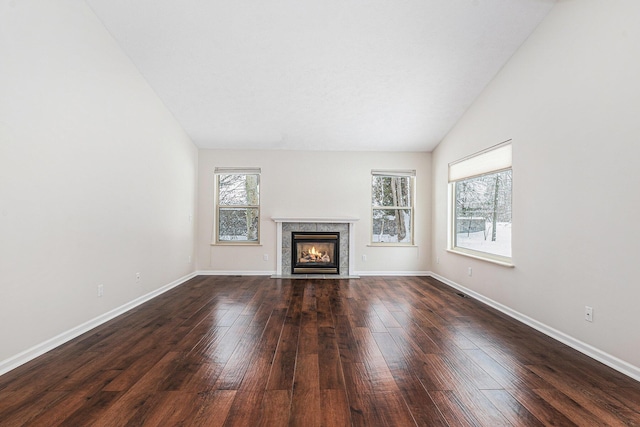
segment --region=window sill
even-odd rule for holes
[[[477,255],[469,253],[454,249],[447,249],[447,252],[464,256],[479,260],[488,262],[502,266],[510,268],[514,268],[515,266],[512,262],[495,259],[488,256]]]

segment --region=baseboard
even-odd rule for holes
[[[355,273],[356,275],[361,276],[428,276],[432,275],[430,271],[360,271]]]
[[[480,294],[446,278],[431,272],[430,276],[463,293],[535,329],[548,336],[557,340],[582,353],[640,382],[640,367],[635,366],[603,351],[581,341],[512,309]]]
[[[196,276],[195,272],[174,281],[156,290],[135,299],[123,305],[101,315],[28,349],[10,358],[0,362],[0,376],[73,339],[142,304],[171,289],[176,287]]]
[[[197,275],[214,276],[218,275],[231,276],[271,276],[276,274],[276,271],[234,271],[212,270],[201,270],[196,272]]]

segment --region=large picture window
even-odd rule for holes
[[[215,232],[216,236],[215,243],[259,243],[260,204],[259,199],[260,168],[215,168],[216,184],[216,211]]]
[[[512,193],[511,144],[507,142],[460,160],[449,165],[449,180],[452,192],[450,249],[461,253],[510,264],[511,260]]]
[[[414,195],[415,171],[374,171],[372,173],[372,244],[413,244]]]

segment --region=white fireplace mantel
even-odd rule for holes
[[[353,223],[357,222],[360,218],[350,217],[273,217],[271,218],[274,222],[279,223],[285,222],[292,223]]]
[[[283,243],[282,234],[283,232],[282,223],[325,223],[348,224],[349,232],[349,240],[348,244],[349,250],[348,276],[353,276],[355,267],[355,254],[354,250],[355,246],[355,241],[354,224],[360,219],[353,217],[274,217],[270,218],[277,224],[277,233],[276,270],[276,276],[282,276],[283,272],[282,261]]]

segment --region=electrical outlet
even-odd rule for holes
[[[104,286],[105,285],[101,284],[97,286],[97,295],[98,297],[102,297],[104,293]]]
[[[367,257],[364,253],[362,256],[362,261],[366,262],[367,261]]]
[[[269,259],[269,255],[268,254],[264,254],[263,256],[263,260],[266,261],[270,260]]]
[[[436,263],[439,264],[440,264],[440,257],[438,257],[440,256],[436,257]]]
[[[136,283],[140,283],[141,277],[141,275],[138,271],[136,274]]]
[[[585,315],[585,320],[589,322],[593,322],[593,308],[589,306],[585,306],[585,310],[584,317]]]
[[[192,258],[190,254],[188,257],[188,263],[190,264],[192,262]]]
[[[471,277],[472,275],[472,269],[470,266],[468,269],[468,276]]]

